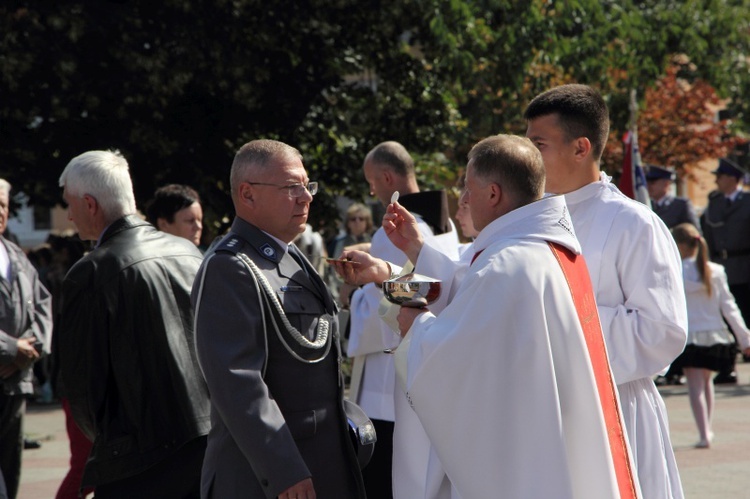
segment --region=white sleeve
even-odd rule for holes
[[[727,279],[725,269],[721,266],[712,266],[712,270],[718,283],[713,292],[717,293],[722,315],[729,325],[743,350],[750,347],[750,333],[736,303],[736,302],[728,287]]]
[[[687,319],[686,300],[682,281],[681,260],[675,244],[665,225],[658,221],[626,216],[614,221],[619,224],[616,236],[609,239],[602,258],[599,282],[595,283],[600,317],[615,380],[618,385],[646,377],[652,377],[668,366],[683,351],[687,338]]]

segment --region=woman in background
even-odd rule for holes
[[[371,210],[363,204],[357,203],[353,203],[347,210],[345,220],[345,233],[336,239],[331,256],[338,259],[344,248],[355,245],[362,245],[356,249],[366,251],[370,248],[368,244],[371,240],[373,229],[373,219]]]
[[[197,192],[189,186],[177,184],[169,184],[156,190],[153,199],[149,202],[147,210],[147,220],[161,231],[192,241],[196,246],[200,246],[203,224],[203,213],[200,198]]]
[[[706,242],[692,224],[684,223],[673,228],[672,233],[683,261],[683,276],[687,302],[688,320],[688,334],[687,345],[683,353],[675,360],[675,364],[683,367],[687,382],[692,411],[698,428],[700,438],[696,448],[709,448],[713,437],[711,422],[714,405],[714,388],[712,380],[712,371],[716,371],[726,362],[726,358],[734,354],[734,340],[723,319],[729,324],[746,355],[750,353],[750,334],[728,287],[726,274],[723,266],[709,261]]]

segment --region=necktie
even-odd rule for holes
[[[289,246],[288,250],[291,257],[292,256],[309,279],[311,274],[309,273],[306,265],[305,266],[304,258],[297,248],[294,246]]]

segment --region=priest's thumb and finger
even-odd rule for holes
[[[423,246],[424,240],[418,226],[416,218],[405,208],[396,202],[389,205],[382,221],[382,226],[390,241],[399,249],[406,254],[414,264]]]

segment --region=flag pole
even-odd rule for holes
[[[645,176],[643,171],[640,152],[638,144],[638,139],[637,118],[638,114],[637,93],[636,89],[630,89],[629,96],[629,115],[628,132],[626,135],[626,151],[623,172],[623,176],[627,175],[627,179],[623,186],[626,189],[622,191],[630,197],[650,207],[651,203],[646,186]]]

